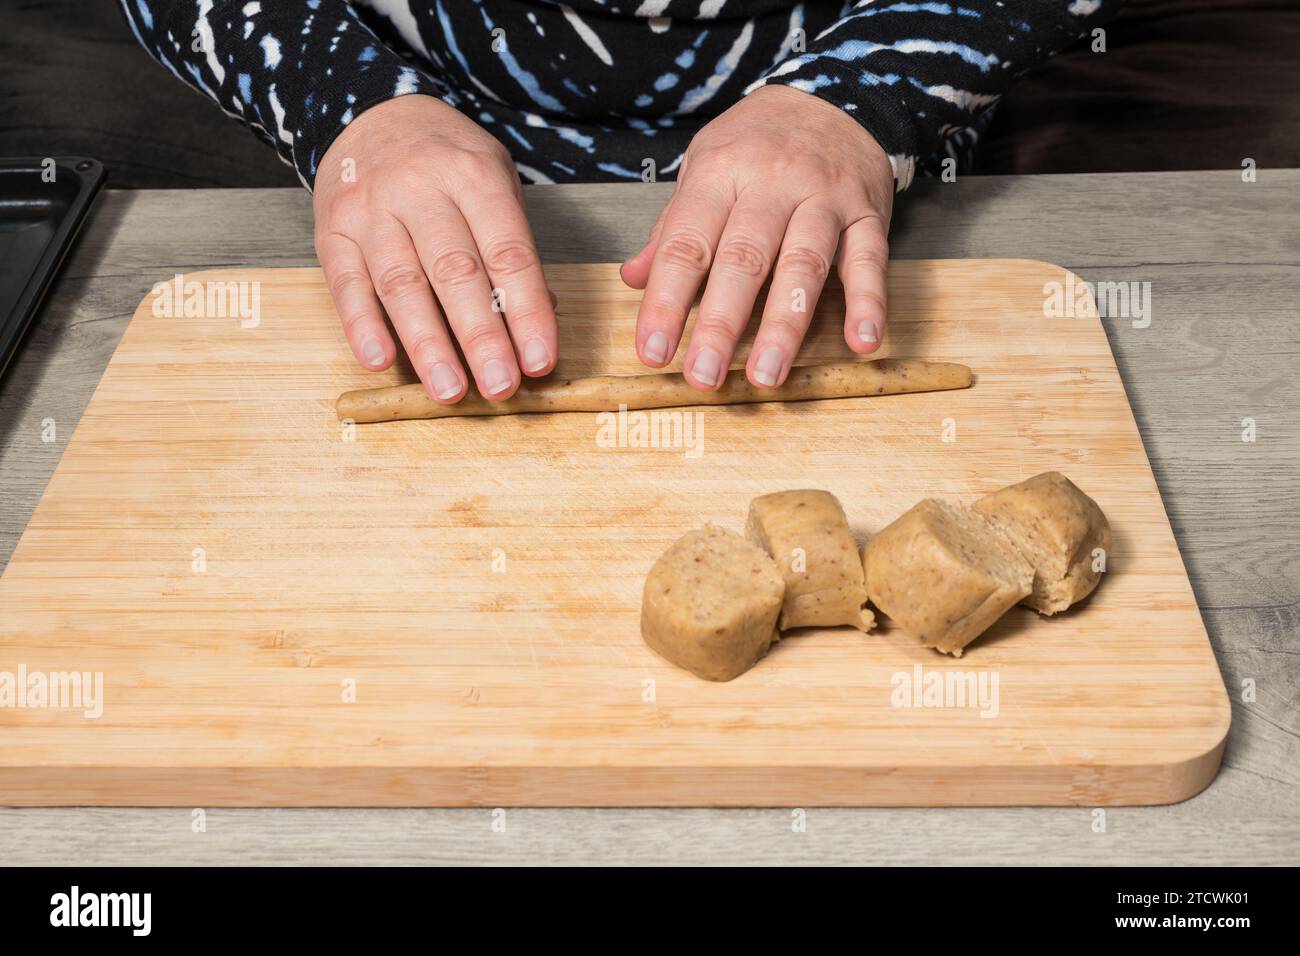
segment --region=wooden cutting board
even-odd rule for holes
[[[103,674],[99,717],[74,707],[0,706],[0,803],[20,805],[871,805],[1142,804],[1178,801],[1203,789],[1217,771],[1231,714],[1222,681],[1102,326],[1097,317],[1046,318],[1044,283],[1070,281],[1058,266],[1018,260],[893,262],[886,355],[969,363],[978,377],[969,391],[795,404],[700,409],[701,446],[651,448],[592,414],[340,426],[331,407],[340,390],[413,380],[408,368],[372,375],[356,369],[318,270],[208,271],[188,280],[258,283],[260,319],[155,317],[151,293],[136,312],[0,583],[0,677]],[[1116,534],[1105,580],[1088,602],[1052,620],[1018,607],[956,660],[923,648],[896,628],[795,631],[755,668],[730,684],[706,683],[663,662],[639,639],[641,582],[654,559],[680,534],[707,521],[740,530],[751,497],[785,488],[824,487],[840,497],[861,540],[927,495],[965,500],[1051,468],[1065,472],[1104,507]],[[613,265],[558,265],[548,270],[562,320],[563,375],[638,373],[631,337],[638,294],[623,287]],[[801,362],[849,359],[840,334],[841,293],[829,291]],[[923,694],[933,680],[952,681],[949,696]],[[983,681],[983,701],[957,697]]]

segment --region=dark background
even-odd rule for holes
[[[1000,106],[976,163],[978,173],[1045,173],[1240,168],[1243,157],[1253,158],[1261,168],[1300,167],[1300,0],[1131,0],[1107,29],[1107,52],[1099,57],[1081,44],[1020,79]],[[0,156],[88,155],[102,160],[109,169],[109,185],[120,187],[295,186],[298,178],[266,147],[200,95],[180,84],[137,46],[113,0],[0,0]]]

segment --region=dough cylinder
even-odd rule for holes
[[[335,403],[339,420],[369,423],[401,420],[542,413],[618,411],[620,404],[632,409],[817,400],[968,388],[973,380],[970,368],[964,365],[895,359],[792,367],[786,382],[777,388],[760,388],[750,384],[741,372],[732,372],[718,391],[706,392],[693,388],[678,373],[537,380],[524,380],[515,396],[493,403],[472,392],[456,404],[444,405],[432,400],[421,383],[344,392]]]

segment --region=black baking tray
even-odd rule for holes
[[[48,158],[0,159],[0,377],[4,374],[103,182],[106,173],[100,162],[86,157],[54,157]]]

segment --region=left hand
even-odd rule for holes
[[[645,290],[637,318],[636,346],[643,363],[661,368],[672,360],[700,284],[708,279],[683,365],[686,381],[703,391],[720,388],[763,283],[772,272],[770,288],[746,370],[749,381],[764,388],[783,383],[806,333],[842,235],[837,271],[846,292],[845,341],[854,352],[871,353],[880,346],[886,315],[887,235],[893,200],[893,175],[887,156],[871,135],[847,113],[818,98],[788,86],[762,86],[698,131],[686,153],[674,193],[644,248],[622,266],[621,275],[628,286]]]

